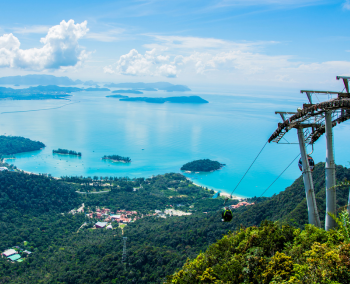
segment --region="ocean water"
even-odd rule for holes
[[[186,95],[198,95],[210,102],[206,104],[152,104],[141,102],[122,102],[117,99],[104,97],[110,92],[82,92],[74,93],[70,101],[60,100],[34,101],[0,101],[0,135],[22,136],[42,142],[47,146],[43,150],[15,155],[17,159],[9,161],[21,169],[36,173],[49,173],[56,177],[65,176],[113,176],[144,177],[171,172],[179,172],[182,165],[192,160],[207,158],[226,164],[225,168],[212,173],[184,174],[198,184],[206,187],[231,193],[264,144],[277,127],[280,118],[273,112],[277,110],[293,111],[306,100],[303,95],[279,94],[235,94],[231,92],[211,92],[198,90],[188,93],[145,92],[144,96],[155,97]],[[271,142],[265,148],[233,195],[246,197],[259,196],[300,152],[298,144],[280,145]],[[344,123],[334,128],[336,164],[349,165],[348,143],[349,139],[349,123]],[[270,196],[283,190],[293,182],[301,173],[296,160],[280,178],[270,187],[264,196]],[[323,136],[316,144],[313,155],[315,162],[325,161],[325,141]],[[102,156],[113,154],[128,156],[133,160],[130,164],[118,163],[102,160]],[[52,149],[62,148],[81,152],[83,157],[52,155]],[[289,142],[297,142],[296,130],[286,136]]]

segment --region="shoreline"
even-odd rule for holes
[[[231,195],[225,192],[220,191],[220,196],[224,196],[230,199],[235,200],[240,200],[240,201],[244,199],[243,197],[234,196],[234,194],[231,199]],[[190,179],[189,178],[187,179],[191,180],[194,185],[204,188],[204,186],[202,186],[194,182]],[[209,190],[213,190],[216,194],[219,190],[216,190],[208,188]]]
[[[245,199],[245,197],[234,196],[233,194],[232,199],[230,194],[225,192],[222,192],[222,190],[218,190],[209,188],[207,189],[212,190],[216,193],[219,191],[220,191],[220,195],[228,198],[234,200],[238,200],[240,201]],[[41,174],[37,173],[26,171],[18,168],[16,169],[24,173],[29,174],[39,175]],[[205,186],[200,185],[192,181],[190,178],[186,177],[186,179],[191,180],[193,184],[202,188],[205,188]],[[52,176],[52,178],[56,179],[57,180],[62,178]],[[12,158],[3,158],[4,163],[6,159],[14,159]],[[100,159],[103,160],[109,160],[115,162],[111,159]],[[127,163],[127,162],[122,161],[118,161],[118,162]],[[70,155],[68,154],[62,154],[65,155]]]

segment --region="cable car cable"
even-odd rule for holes
[[[246,175],[257,159],[265,147],[268,143],[268,141],[266,141],[266,142],[260,151],[251,164],[243,176],[234,189],[230,195],[231,195],[232,198],[232,195],[236,189],[237,189],[239,185]]]
[[[285,171],[289,168],[292,164],[300,155],[300,152],[292,161],[282,172],[268,187],[260,196],[259,198],[263,196],[266,191],[272,186]]]

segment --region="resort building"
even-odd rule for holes
[[[8,257],[12,255],[17,254],[17,251],[13,249],[9,249],[5,251],[2,253],[2,256]]]
[[[95,225],[96,228],[102,228],[106,227],[107,223],[108,222],[97,222]]]

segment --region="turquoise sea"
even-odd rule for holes
[[[85,92],[73,93],[71,101],[59,100],[35,101],[0,101],[0,135],[22,136],[43,142],[46,146],[43,150],[15,155],[16,159],[10,161],[20,169],[36,173],[49,173],[57,177],[68,175],[97,176],[113,176],[144,177],[171,172],[180,172],[180,167],[187,162],[197,159],[208,158],[226,164],[224,168],[216,172],[204,174],[184,174],[197,184],[230,193],[239,181],[257,154],[280,122],[280,117],[273,113],[277,110],[295,111],[297,107],[306,102],[304,95],[284,92],[259,94],[250,93],[214,92],[199,89],[186,93],[145,92],[144,96],[157,97],[187,95],[198,95],[210,102],[206,104],[152,104],[141,102],[122,102],[117,99],[104,97],[111,92]],[[260,195],[299,153],[298,144],[280,145],[272,143],[267,146],[233,195],[249,197]],[[348,122],[334,128],[336,163],[347,166],[350,160],[348,152],[349,131],[350,127]],[[264,195],[270,196],[283,190],[293,182],[301,174],[296,161]],[[323,136],[315,145],[313,156],[316,162],[325,161],[325,141]],[[130,157],[133,163],[127,164],[101,160],[101,156],[113,154]],[[52,154],[52,149],[63,148],[83,153],[81,158]],[[289,142],[297,142],[296,130],[286,136]]]

